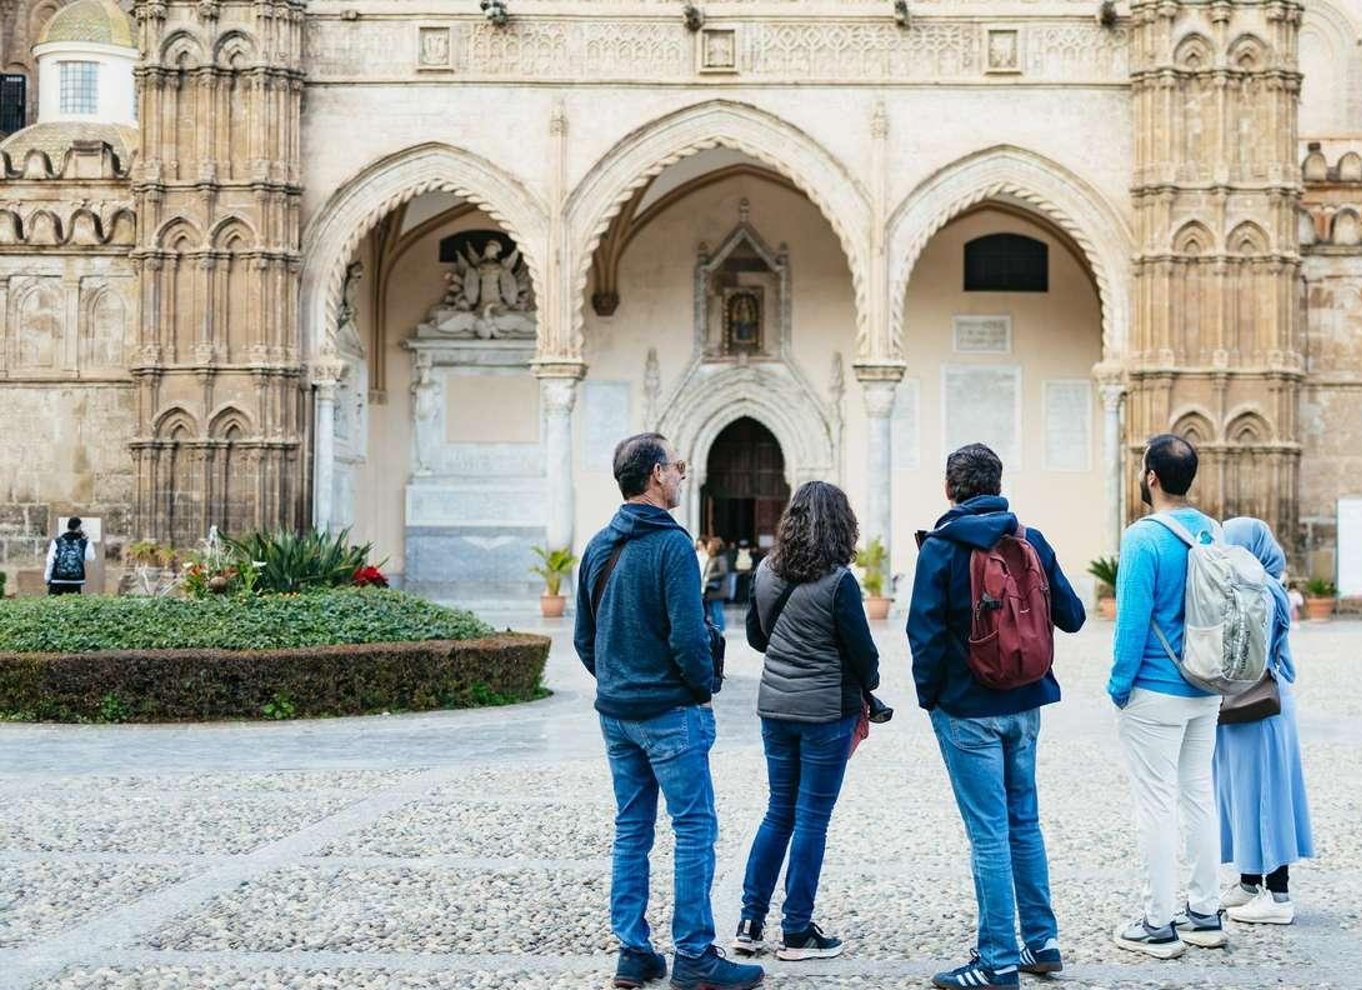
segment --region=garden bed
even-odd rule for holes
[[[199,599],[69,596],[11,602],[0,606],[0,716],[11,720],[141,722],[307,717],[440,709],[525,701],[539,697],[550,640],[540,636],[496,633],[470,613],[441,607],[411,595],[380,589],[337,589],[303,594]]]

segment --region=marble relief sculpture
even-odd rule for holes
[[[457,256],[453,267],[445,275],[447,289],[441,300],[417,329],[417,336],[433,336],[468,339],[533,339],[538,331],[534,295],[529,272],[518,248],[502,259],[502,243],[493,239],[488,241],[480,256],[467,248]]]

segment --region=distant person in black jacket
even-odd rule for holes
[[[740,923],[732,949],[753,955],[764,947],[763,931],[772,893],[788,848],[782,940],[776,956],[788,960],[834,957],[843,951],[843,942],[822,932],[812,917],[831,814],[839,794],[864,696],[879,686],[878,653],[870,633],[857,580],[848,569],[858,537],[858,523],[842,490],[817,480],[799,487],[780,521],[773,551],[757,568],[747,618],[748,644],[766,655],[757,699],[770,785],[769,806],[748,858]]]
[[[1041,706],[1060,700],[1060,689],[1052,671],[1032,683],[1009,690],[992,689],[976,680],[967,663],[975,607],[971,586],[971,560],[974,550],[990,550],[1002,537],[1017,534],[1019,523],[1001,493],[1002,463],[993,450],[975,443],[953,452],[947,459],[945,489],[952,506],[921,543],[907,628],[920,707],[928,709],[970,842],[979,915],[977,953],[969,964],[935,975],[933,985],[944,988],[1018,988],[1019,972],[1052,973],[1062,970],[1057,924],[1051,905],[1047,860],[1039,820],[1035,770]],[[1049,587],[1051,620],[1062,631],[1077,632],[1086,616],[1045,537],[1028,526],[1021,537],[1032,547]],[[1015,940],[1019,913],[1023,946]]]
[[[96,560],[92,544],[82,529],[82,520],[78,517],[72,517],[68,520],[66,532],[50,542],[45,564],[44,578],[50,595],[81,594],[87,579],[86,564]]]

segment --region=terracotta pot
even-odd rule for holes
[[[1116,600],[1114,597],[1105,596],[1098,598],[1098,607],[1101,618],[1108,621],[1113,621],[1116,616]]]
[[[1330,619],[1335,607],[1335,600],[1331,597],[1307,597],[1305,603],[1307,618],[1312,621],[1323,621]]]
[[[873,620],[883,620],[887,618],[893,599],[888,597],[867,597],[865,603],[867,618]]]
[[[562,595],[551,595],[546,593],[541,595],[541,615],[546,618],[560,618],[565,614],[566,596]]]

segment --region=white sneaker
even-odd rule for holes
[[[1221,906],[1226,909],[1239,907],[1247,904],[1260,894],[1263,890],[1262,885],[1255,885],[1251,887],[1246,887],[1240,882],[1236,882],[1225,890],[1221,897]]]
[[[1289,900],[1278,902],[1270,891],[1264,890],[1243,905],[1232,907],[1227,910],[1228,915],[1232,920],[1243,923],[1288,925],[1294,922],[1294,904]]]

